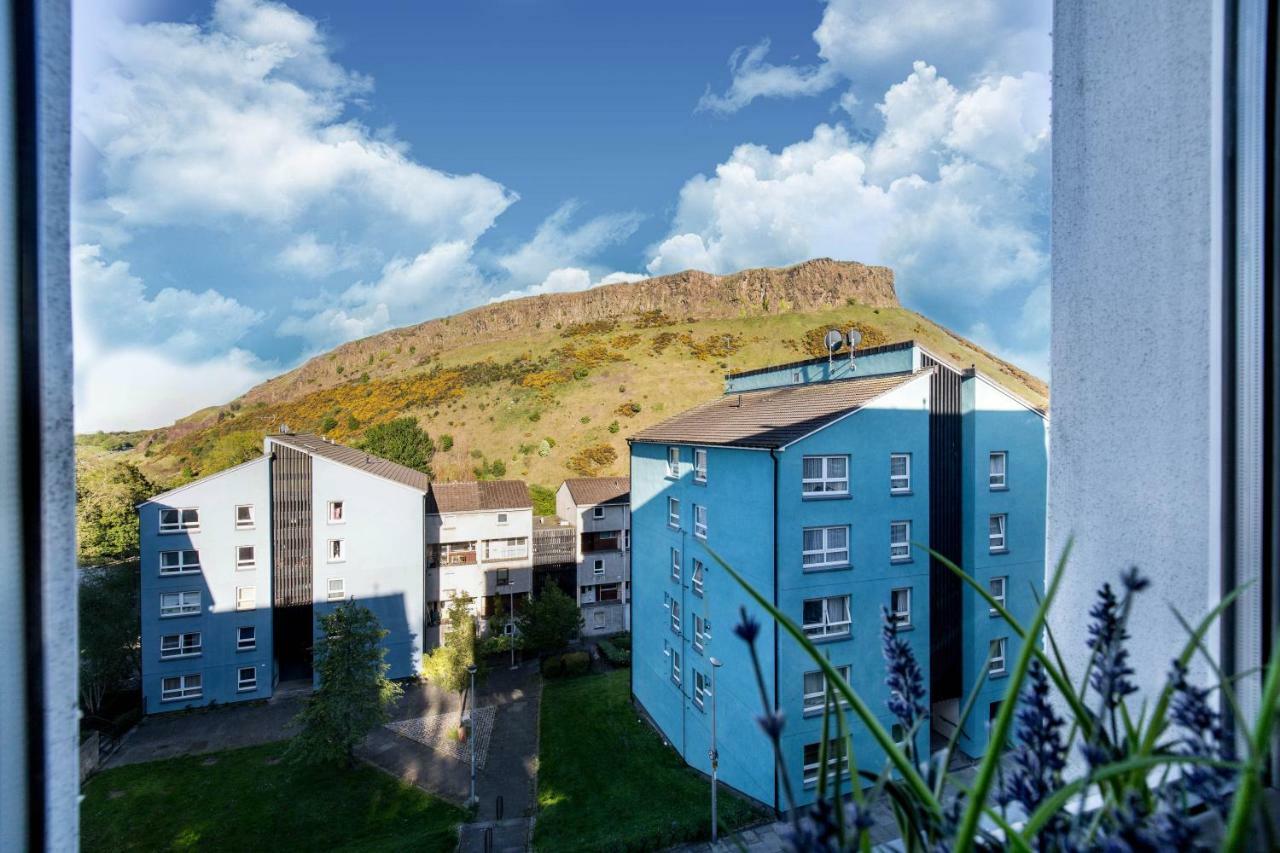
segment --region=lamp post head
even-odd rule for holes
[[[467,672],[474,676],[477,671],[477,667],[474,663],[467,666]]]
[[[723,665],[721,661],[714,657],[710,657],[709,660],[710,664],[714,667],[719,667]]]

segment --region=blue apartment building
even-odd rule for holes
[[[1043,414],[973,370],[959,370],[910,341],[840,355],[729,375],[724,395],[631,437],[633,698],[689,765],[709,773],[712,657],[720,662],[716,678],[720,780],[760,802],[785,808],[770,744],[756,725],[762,700],[746,644],[731,633],[743,606],[764,625],[757,646],[770,704],[784,712],[783,761],[799,801],[810,802],[816,789],[825,681],[795,641],[783,633],[709,554],[713,551],[804,630],[879,715],[884,728],[898,733],[885,706],[881,644],[882,608],[889,608],[922,665],[931,695],[932,726],[945,734],[954,730],[963,698],[986,669],[987,679],[960,746],[975,756],[986,747],[986,724],[1003,691],[1001,678],[1018,651],[1018,640],[982,600],[914,543],[924,543],[955,560],[1001,596],[1017,616],[1028,615],[1043,584],[1047,429]],[[883,753],[856,721],[851,731],[858,767],[880,769]],[[918,748],[928,751],[930,732],[920,731]]]

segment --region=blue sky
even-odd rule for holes
[[[155,426],[236,393],[337,343],[513,295],[574,289],[694,267],[720,272],[823,255],[894,266],[904,302],[1042,375],[1047,361],[1048,5],[971,0],[829,0],[825,2],[408,2],[153,2],[77,3],[74,278],[79,429]]]

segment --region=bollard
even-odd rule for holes
[[[496,799],[495,810],[496,820],[500,822],[503,818],[503,807],[504,803],[503,798],[500,794]]]
[[[487,827],[484,832],[484,853],[492,853],[493,847],[493,837],[494,831],[493,827]]]

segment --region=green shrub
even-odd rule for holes
[[[451,434],[442,434],[440,437],[440,450],[447,451],[453,448],[454,440]]]
[[[615,420],[610,423],[608,427],[608,431],[612,434],[617,434],[620,430],[620,426],[619,421]]]
[[[547,678],[558,678],[562,676],[564,672],[564,663],[563,656],[556,655],[543,659],[541,666],[542,675]]]
[[[584,651],[568,653],[562,656],[565,677],[573,677],[583,675],[589,671],[590,665],[590,657],[588,653]]]
[[[326,433],[331,431],[337,427],[338,423],[337,419],[332,416],[326,416],[321,424],[321,431]]]
[[[615,642],[616,638],[605,638],[598,641],[598,646],[602,655],[612,665],[616,667],[623,667],[630,666],[631,660],[631,653],[629,648],[623,648]],[[629,634],[626,640],[629,646]]]

